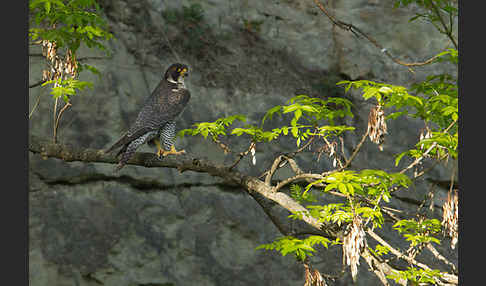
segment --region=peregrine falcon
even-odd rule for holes
[[[174,146],[175,130],[175,120],[181,113],[187,104],[190,98],[190,92],[185,88],[184,79],[188,74],[188,69],[187,65],[176,63],[170,66],[165,73],[164,77],[152,93],[145,101],[140,111],[136,120],[125,135],[104,152],[108,153],[117,148],[121,147],[116,156],[122,154],[115,171],[120,170],[128,161],[133,155],[138,147],[147,142],[149,146],[157,146],[157,154],[159,158],[172,154],[177,155],[185,153],[185,150],[177,151]]]

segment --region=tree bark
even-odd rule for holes
[[[152,167],[162,167],[178,169],[180,172],[191,171],[205,173],[239,185],[249,193],[254,192],[258,193],[267,199],[276,203],[290,212],[296,214],[302,214],[302,219],[308,224],[322,233],[322,235],[331,239],[342,237],[342,232],[338,231],[338,227],[333,225],[328,225],[320,222],[309,214],[308,210],[283,192],[277,192],[263,181],[255,177],[245,175],[231,168],[208,160],[191,157],[187,155],[169,156],[159,160],[154,153],[136,152],[127,164],[151,168]],[[29,139],[29,151],[35,154],[38,154],[44,158],[57,158],[69,162],[75,161],[117,164],[118,160],[113,154],[105,153],[104,150],[97,149],[83,148],[68,144],[53,143],[52,141],[41,138],[31,135]]]

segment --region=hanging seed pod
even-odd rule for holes
[[[427,125],[424,129],[422,129],[419,137],[419,141],[421,141],[425,139],[428,139],[432,137],[431,130],[430,130]],[[421,144],[420,149],[424,150],[424,144]]]
[[[254,165],[256,165],[256,157],[255,155],[256,151],[255,144],[251,144],[253,145],[250,147],[251,158],[253,166]]]
[[[457,189],[452,190],[454,191],[448,193],[447,201],[443,204],[443,218],[442,223],[448,236],[451,237],[451,248],[454,249],[458,241],[458,198]]]
[[[365,249],[366,243],[365,233],[363,229],[362,222],[361,218],[358,216],[354,216],[352,223],[348,225],[346,229],[345,234],[343,241],[343,260],[346,265],[350,266],[352,278],[355,283],[358,270],[359,260],[361,252]]]
[[[45,56],[47,60],[53,62],[57,54],[57,47],[55,42],[51,42],[46,40],[43,40],[42,43],[42,52],[44,56]]]
[[[322,276],[319,271],[316,270],[311,268],[307,263],[304,263],[305,271],[305,281],[304,286],[327,286],[326,282]]]
[[[383,146],[385,134],[387,134],[387,127],[384,114],[384,111],[381,105],[377,105],[370,110],[368,121],[368,135],[370,139],[373,143],[378,144],[379,151],[383,151]]]
[[[77,62],[75,58],[72,54],[71,50],[68,50],[66,54],[65,61],[65,74],[70,74],[72,78],[75,78],[77,69]]]
[[[52,76],[50,71],[48,70],[43,70],[42,80],[44,81],[48,81],[52,79]]]

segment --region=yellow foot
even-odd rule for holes
[[[162,157],[164,157],[168,155],[179,155],[184,154],[187,152],[184,150],[177,151],[174,146],[173,144],[170,151],[163,150],[162,148],[158,148],[157,154],[159,158]]]

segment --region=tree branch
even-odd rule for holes
[[[352,154],[348,160],[346,160],[345,165],[339,170],[343,170],[350,166],[350,165],[352,161],[356,156],[357,155],[366,139],[366,138],[369,134],[369,127],[366,132],[363,135],[360,141],[356,147],[355,148]]]
[[[41,85],[45,82],[46,82],[46,80],[42,80],[36,83],[32,84],[31,85],[30,83],[29,88],[33,88]]]
[[[453,24],[452,19],[451,17],[450,19],[451,23],[450,24],[450,29],[448,29],[448,28],[442,17],[440,12],[437,6],[434,2],[435,1],[430,1],[430,3],[434,12],[439,20],[444,30],[445,31],[441,31],[439,28],[438,30],[444,34],[450,39],[454,46],[456,50],[458,49],[458,45],[452,34],[452,26]],[[450,15],[452,16],[452,12]]]
[[[256,192],[279,205],[290,212],[302,214],[302,218],[304,222],[316,229],[323,232],[323,236],[334,239],[341,235],[332,228],[326,225],[310,215],[307,209],[294,200],[286,194],[281,192],[276,192],[262,181],[257,178],[245,175],[237,171],[231,170],[226,166],[203,159],[195,158],[185,155],[174,157],[167,157],[160,161],[154,153],[148,153],[136,152],[134,156],[128,161],[127,165],[135,165],[145,167],[162,167],[178,169],[180,172],[189,171],[204,173],[232,182],[242,187],[249,193]],[[47,160],[48,157],[61,159],[67,162],[75,161],[117,164],[118,160],[114,155],[105,153],[104,150],[77,147],[72,145],[57,143],[31,135],[29,142],[29,151],[40,155]]]
[[[274,191],[276,192],[282,188],[283,187],[293,182],[301,180],[305,180],[309,182],[311,182],[314,180],[324,179],[325,177],[319,174],[306,173],[302,173],[286,179],[280,182],[275,186]]]
[[[403,259],[409,263],[417,266],[425,270],[432,270],[428,266],[422,263],[415,260],[415,259],[404,254],[394,248],[383,239],[371,230],[369,228],[366,232],[373,238],[382,245],[388,248],[394,255],[400,259]],[[445,281],[443,282],[436,280],[439,285],[448,285],[452,284],[457,285],[458,283],[458,277],[455,275],[443,272],[441,272],[441,276],[440,280]],[[390,273],[385,273],[386,274],[392,274]]]
[[[274,161],[271,167],[266,173],[265,180],[265,184],[270,185],[272,177],[279,166],[282,160],[283,155],[279,155]]]
[[[444,256],[440,254],[438,250],[430,243],[427,243],[426,247],[434,256],[445,264],[451,267],[453,273],[456,274],[458,273],[456,266],[451,262],[447,260]]]
[[[261,198],[263,197],[279,205],[290,212],[302,214],[302,220],[315,229],[324,236],[331,239],[342,238],[343,234],[341,228],[336,225],[321,222],[309,214],[308,210],[283,192],[277,192],[263,181],[255,177],[245,175],[226,166],[203,159],[195,158],[185,155],[174,157],[166,157],[160,161],[154,153],[136,152],[134,156],[129,160],[127,164],[145,167],[162,167],[178,169],[181,172],[190,171],[206,173],[212,176],[219,177],[242,187],[262,206],[267,214],[269,214],[267,206],[262,204]],[[29,139],[29,151],[35,154],[39,154],[43,159],[52,158],[57,158],[67,162],[77,161],[98,163],[117,164],[118,160],[113,154],[109,154],[100,149],[82,148],[68,144],[52,143],[52,141],[31,135]],[[375,257],[366,249],[362,254],[362,256],[384,285],[389,285],[386,280],[386,275],[396,271],[393,267]],[[446,273],[442,273],[442,280],[453,284],[457,284],[457,276]],[[385,246],[389,245],[371,231],[367,230],[369,234]],[[430,269],[425,265],[414,260],[413,259],[412,263],[424,269]],[[400,257],[405,258],[401,253],[391,248],[393,254],[398,254]],[[276,225],[280,231],[286,231],[279,222]],[[272,219],[272,214],[268,216]],[[309,174],[301,174],[305,176]]]
[[[423,158],[427,155],[438,145],[437,142],[434,142],[421,156],[417,158],[408,166],[399,172],[402,174],[405,173],[405,172],[421,162]],[[448,132],[454,125],[457,121],[457,119],[456,119],[444,130],[441,132],[444,134]]]
[[[421,66],[429,64],[435,60],[439,55],[434,56],[431,58],[423,62],[417,62],[407,63],[400,60],[394,57],[380,44],[373,38],[352,24],[348,23],[335,19],[319,1],[320,0],[313,0],[319,8],[331,21],[335,25],[344,30],[352,32],[356,37],[362,36],[365,38],[377,48],[394,62],[401,65],[408,67],[409,71],[413,72],[412,67],[417,66]]]

